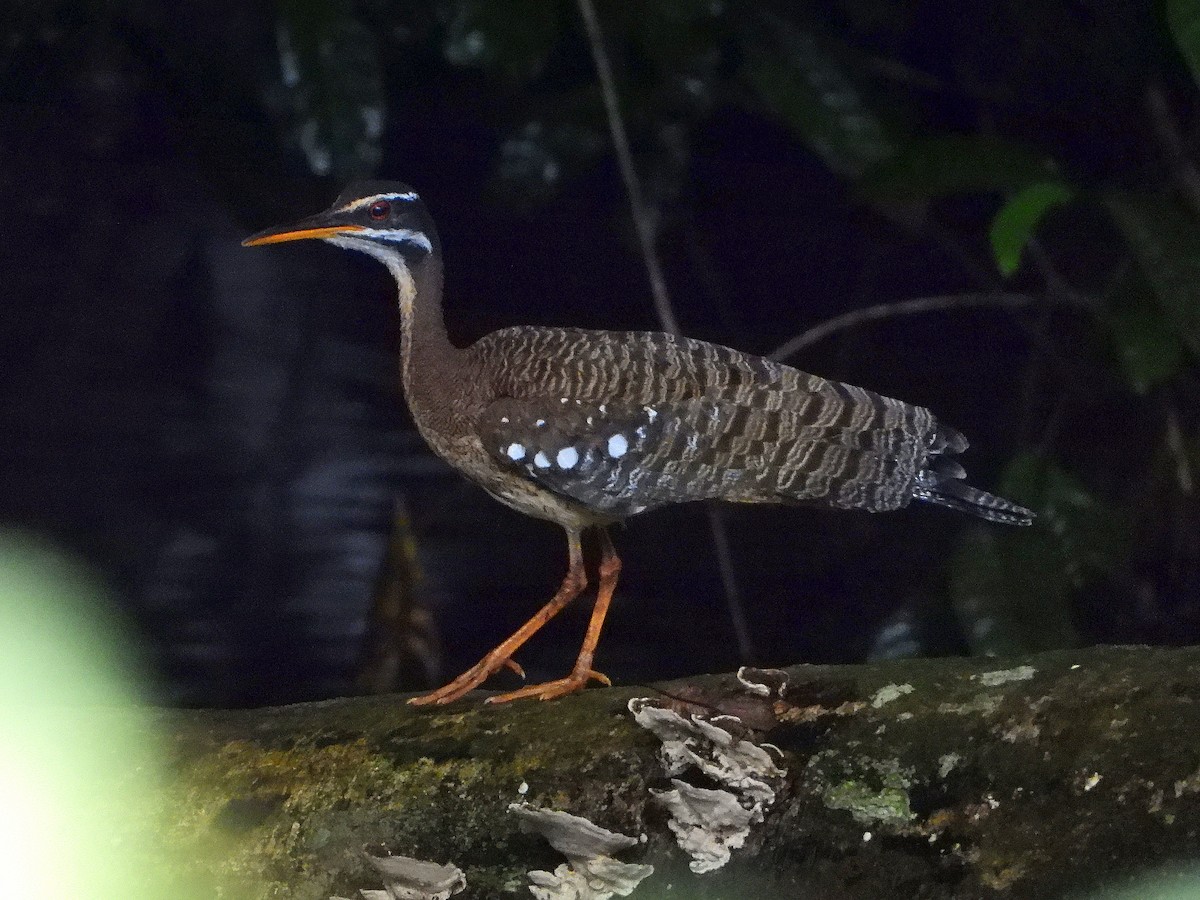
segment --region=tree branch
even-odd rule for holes
[[[1194,858],[1200,822],[1200,773],[1193,748],[1200,725],[1200,649],[1095,648],[1008,659],[933,659],[789,669],[787,687],[757,695],[732,676],[709,676],[652,688],[599,688],[553,702],[485,708],[476,694],[448,709],[414,710],[395,697],[357,698],[262,710],[170,710],[155,715],[170,779],[155,792],[155,805],[96,811],[103,824],[95,837],[122,859],[137,847],[129,832],[150,836],[135,875],[162,879],[158,892],[130,891],[126,896],[320,900],[381,888],[379,875],[362,854],[392,853],[459,867],[468,884],[457,900],[527,896],[530,870],[553,871],[566,861],[538,836],[523,834],[511,803],[563,811],[636,839],[619,854],[620,862],[655,866],[637,896],[722,897],[983,898],[1080,896],[1157,861]],[[702,850],[722,835],[717,796],[732,791],[728,812],[748,809],[747,784],[765,801],[726,863],[697,876],[675,835],[686,832]],[[634,720],[628,700],[639,695],[681,714],[674,768],[669,768],[663,735]],[[667,804],[675,778],[703,791],[695,828],[683,827]],[[140,773],[116,763],[102,770],[117,789],[104,795],[128,797]],[[100,710],[94,716],[120,720],[120,711]]]
[[[942,311],[978,308],[1020,309],[1038,305],[1045,302],[1040,298],[1018,293],[982,292],[928,297],[875,305],[851,311],[826,320],[790,339],[769,354],[769,359],[784,360],[806,348],[837,333],[870,323],[887,319]]]

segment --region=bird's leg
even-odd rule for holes
[[[503,703],[528,697],[536,697],[542,700],[554,699],[583,689],[589,681],[598,681],[606,685],[612,685],[608,677],[592,668],[594,654],[621,568],[621,563],[606,529],[600,527],[601,553],[598,594],[583,642],[573,670],[567,677],[546,683],[528,686],[488,698],[487,703]]]
[[[523,676],[521,668],[510,657],[535,633],[582,592],[587,585],[579,531],[568,530],[569,567],[564,579],[554,597],[515,632],[473,666],[442,687],[430,693],[411,698],[408,702],[413,705],[446,704],[458,699],[481,684],[501,668],[509,668]]]

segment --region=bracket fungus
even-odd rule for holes
[[[681,848],[691,856],[690,868],[697,873],[712,871],[726,865],[733,850],[743,846],[752,825],[763,821],[764,811],[775,801],[777,788],[786,774],[764,747],[731,733],[716,722],[737,717],[722,716],[710,720],[694,714],[686,718],[671,709],[654,705],[646,698],[633,698],[628,704],[636,722],[661,740],[660,757],[668,776],[672,776],[673,789],[653,792],[670,816],[668,824]],[[694,786],[678,777],[693,769],[720,786],[716,789]]]
[[[538,808],[523,804],[510,804],[509,809],[520,818],[523,829],[539,833],[559,852],[568,858],[568,862],[558,866],[553,873],[537,869],[528,873],[531,882],[530,891],[539,900],[607,900],[614,896],[628,897],[642,880],[654,872],[652,865],[621,863],[612,855],[641,843],[640,839],[609,831],[584,818],[561,811]]]
[[[384,880],[385,888],[381,890],[359,890],[361,900],[446,900],[466,887],[467,883],[464,873],[452,864],[440,864],[403,856],[378,857],[367,855],[366,859]],[[343,898],[331,898],[331,900],[343,900]]]

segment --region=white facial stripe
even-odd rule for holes
[[[390,243],[413,243],[428,252],[432,252],[432,244],[423,232],[406,229],[379,229],[365,228],[354,233],[369,238],[385,240]]]
[[[340,208],[335,212],[350,212],[382,200],[404,202],[410,202],[420,199],[415,192],[410,191],[399,193],[386,193],[374,195],[356,200]]]

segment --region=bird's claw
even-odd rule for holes
[[[465,671],[449,683],[429,693],[410,698],[407,703],[414,706],[433,705],[444,705],[455,701],[477,687],[502,668],[507,668],[524,680],[526,676],[523,668],[512,658],[494,659],[486,657],[481,661]]]
[[[516,690],[488,697],[485,702],[489,704],[500,704],[535,696],[538,700],[551,700],[580,691],[591,681],[597,681],[607,686],[611,686],[611,680],[602,673],[589,669],[574,671],[564,678],[540,684],[526,686]]]

